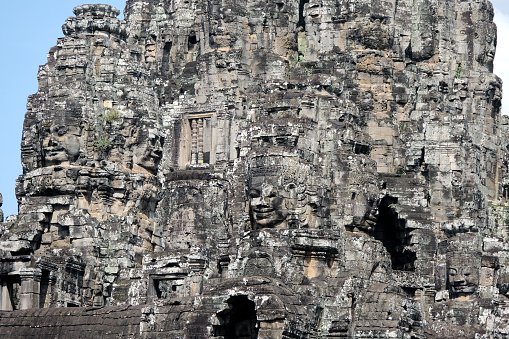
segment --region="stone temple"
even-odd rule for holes
[[[509,338],[509,120],[501,114],[501,80],[493,74],[493,59],[497,41],[493,7],[488,0],[272,0],[127,0],[124,20],[117,19],[120,11],[109,5],[79,5],[63,26],[63,34],[38,72],[39,90],[28,99],[21,146],[23,173],[16,184],[19,213],[0,224],[0,335],[7,338],[392,338]]]

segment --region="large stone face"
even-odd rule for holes
[[[508,120],[501,116],[501,81],[492,73],[496,36],[491,3],[485,0],[315,1],[258,2],[254,1],[127,1],[124,20],[116,19],[120,11],[108,5],[79,5],[63,26],[64,35],[48,53],[48,63],[39,69],[39,91],[29,98],[21,145],[23,173],[18,182],[19,216],[1,226],[1,308],[6,311],[50,307],[147,305],[137,310],[140,336],[150,338],[162,332],[171,338],[194,337],[252,338],[369,337],[392,338],[501,337],[509,335],[508,221],[509,217]]]

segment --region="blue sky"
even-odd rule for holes
[[[26,108],[27,97],[37,91],[37,76],[38,66],[46,63],[46,55],[50,48],[55,45],[58,38],[63,36],[61,26],[69,16],[73,16],[72,10],[75,6],[85,3],[96,3],[83,0],[32,0],[30,1],[3,1],[0,13],[0,29],[3,33],[0,37],[0,100],[1,104],[0,109],[0,191],[4,198],[4,204],[2,208],[6,216],[17,213],[17,205],[14,192],[16,178],[21,174],[20,155],[20,144],[23,120]],[[499,28],[497,55],[495,61],[495,73],[505,79],[505,83],[509,83],[509,0],[492,0],[496,10],[495,20]],[[97,3],[108,3],[123,11],[126,1],[120,0],[105,0]],[[503,106],[504,113],[509,115],[509,100],[505,99]],[[509,92],[505,96],[509,99]]]

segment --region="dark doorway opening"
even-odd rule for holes
[[[247,298],[247,296],[234,296],[228,299],[228,308],[218,313],[217,316],[221,325],[214,326],[214,336],[226,339],[254,339],[258,337],[258,331],[256,314],[255,303]]]
[[[386,195],[381,201],[379,207],[379,214],[377,222],[375,226],[374,235],[376,239],[381,241],[389,253],[391,257],[392,268],[395,270],[414,271],[415,267],[416,253],[410,250],[411,230],[406,227],[406,220],[399,217],[395,209],[398,202],[398,198]]]
[[[304,8],[306,3],[309,3],[309,0],[300,0],[299,3],[299,13],[298,26],[298,30],[303,31],[305,31],[305,25],[306,25],[305,21]]]
[[[166,42],[164,46],[163,52],[162,65],[162,69],[161,69],[163,73],[167,73],[169,71],[170,67],[171,54],[172,46],[172,42]]]
[[[42,270],[42,274],[40,284],[40,291],[39,308],[41,308],[50,307],[48,294],[50,287],[50,272],[46,270]]]

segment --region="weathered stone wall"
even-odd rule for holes
[[[23,174],[17,184],[20,215],[1,226],[0,307],[7,311],[37,308],[143,305],[141,318],[123,336],[155,337],[162,332],[173,338],[192,337],[307,338],[311,337],[392,338],[502,337],[507,335],[509,276],[506,266],[509,184],[506,139],[509,123],[501,114],[501,80],[492,73],[496,34],[491,3],[486,0],[313,1],[260,2],[252,1],[127,1],[124,20],[116,19],[120,11],[108,5],[79,5],[63,26],[64,35],[50,51],[47,64],[39,68],[39,92],[29,97],[22,141]],[[1,317],[6,329],[19,325]]]

